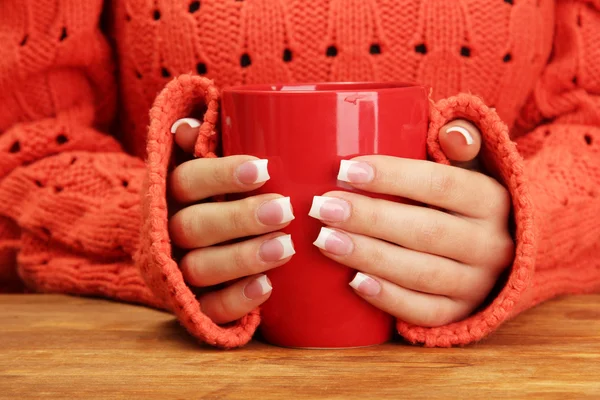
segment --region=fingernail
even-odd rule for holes
[[[346,235],[338,231],[333,230],[329,228],[322,227],[318,236],[314,243],[315,246],[333,254],[342,256],[351,253],[353,246],[351,239]]]
[[[286,235],[280,236],[266,241],[260,246],[259,251],[259,255],[262,260],[268,262],[272,262],[282,260],[291,256],[295,254],[295,250],[291,239],[291,235]]]
[[[342,181],[354,183],[367,183],[373,180],[374,174],[373,168],[369,164],[362,162],[347,160],[341,160],[340,167],[337,179]]]
[[[236,175],[239,181],[245,184],[252,184],[261,183],[271,179],[268,170],[268,159],[260,159],[260,160],[256,160],[245,162],[239,166],[236,170]]]
[[[466,128],[459,126],[454,126],[447,129],[446,132],[448,134],[452,132],[456,132],[462,135],[465,140],[467,145],[470,145],[474,143],[474,139]]]
[[[251,282],[246,285],[243,291],[244,295],[247,299],[252,300],[256,299],[268,293],[273,289],[270,282],[266,275],[262,275],[257,278]]]
[[[381,289],[381,285],[377,281],[366,275],[358,271],[353,280],[349,284],[351,287],[361,294],[365,296],[375,296],[380,293]]]
[[[283,197],[263,203],[259,208],[257,212],[257,216],[260,222],[266,225],[277,225],[289,222],[295,218],[292,211],[290,197]]]
[[[350,206],[348,202],[342,199],[323,196],[314,196],[311,208],[308,215],[317,219],[335,222],[341,222],[346,220],[350,214]]]
[[[182,125],[182,124],[186,124],[193,128],[196,128],[200,126],[200,121],[194,118],[183,118],[178,120],[172,125],[171,129],[171,133],[176,133],[178,127]]]

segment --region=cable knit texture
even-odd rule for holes
[[[4,0],[0,2],[0,280],[1,291],[45,291],[109,297],[169,309],[197,339],[226,349],[247,343],[259,323],[258,310],[227,326],[217,326],[205,317],[191,289],[186,286],[174,260],[168,234],[166,184],[168,173],[174,166],[170,125],[181,116],[205,115],[195,153],[196,157],[216,157],[219,87],[247,83],[364,80],[420,82],[433,88],[428,150],[433,161],[448,163],[437,143],[439,128],[454,117],[469,118],[483,133],[483,158],[488,169],[512,194],[516,247],[515,262],[486,304],[465,320],[442,327],[425,328],[398,322],[398,331],[409,341],[430,346],[462,345],[481,339],[517,313],[558,294],[600,292],[600,127],[600,1],[596,0],[227,0],[39,0]]]

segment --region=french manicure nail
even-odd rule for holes
[[[380,293],[381,289],[381,285],[377,281],[370,277],[358,271],[353,280],[349,284],[351,287],[361,294],[365,296],[375,296]]]
[[[196,128],[200,126],[200,121],[194,118],[183,118],[178,120],[172,125],[171,129],[171,133],[176,133],[178,127],[182,125],[182,124],[186,124],[193,128]]]
[[[264,261],[269,262],[279,261],[289,257],[295,254],[295,250],[291,239],[291,235],[283,235],[266,241],[260,246],[259,250],[259,254],[260,258]]]
[[[257,278],[246,285],[243,291],[244,296],[249,300],[253,300],[258,298],[268,293],[272,290],[272,286],[269,280],[266,275],[262,275]]]
[[[239,181],[245,184],[252,184],[261,183],[271,179],[268,170],[268,159],[260,159],[258,160],[248,161],[243,163],[238,167],[236,171],[236,175]]]
[[[342,199],[323,196],[314,196],[311,208],[308,215],[319,220],[324,220],[334,222],[341,222],[347,219],[350,214],[350,206],[348,202]]]
[[[313,244],[317,247],[333,254],[342,256],[351,253],[353,248],[353,244],[351,240],[347,235],[329,228],[322,227],[317,238]]]
[[[295,218],[292,210],[290,197],[283,197],[263,203],[258,209],[257,214],[259,221],[266,225],[278,225],[289,222]]]
[[[349,160],[341,160],[340,167],[337,179],[343,181],[353,183],[367,183],[374,179],[374,172],[372,167],[367,163]]]
[[[459,126],[455,126],[448,128],[445,133],[457,132],[463,136],[465,140],[467,145],[470,145],[474,143],[473,137],[471,135],[467,129],[463,127]]]

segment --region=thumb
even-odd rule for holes
[[[193,153],[194,149],[199,133],[200,121],[194,118],[183,118],[176,121],[171,128],[171,133],[173,133],[175,141],[182,150],[187,153]]]
[[[478,128],[472,123],[463,119],[459,119],[451,122],[442,127],[439,134],[439,142],[442,150],[446,156],[451,162],[451,164],[462,168],[479,170],[479,165],[477,157],[481,148],[481,134]]]

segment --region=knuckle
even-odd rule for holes
[[[436,273],[435,272],[431,273],[431,271],[427,271],[422,268],[417,268],[413,271],[414,275],[413,277],[415,288],[423,290],[429,289],[432,285],[432,281],[435,277]]]
[[[170,186],[171,190],[173,196],[179,200],[186,201],[190,196],[193,186],[191,175],[188,170],[189,170],[187,163],[185,163],[175,168],[171,175],[171,182]]]
[[[372,265],[377,266],[384,266],[388,264],[388,260],[383,246],[372,246],[370,253],[365,261]]]
[[[508,232],[504,232],[496,241],[492,254],[497,255],[496,260],[496,265],[492,265],[500,270],[508,267],[514,258],[515,250],[515,244],[513,239]]]
[[[201,287],[207,286],[203,281],[201,277],[203,275],[198,274],[198,270],[202,270],[201,258],[192,257],[190,253],[188,253],[179,261],[179,266],[183,276],[186,282],[190,285]]]
[[[239,233],[247,231],[247,222],[246,213],[247,207],[245,207],[240,204],[237,204],[229,211],[227,220],[229,225],[225,227],[227,230],[231,230]]]
[[[515,248],[514,241],[508,232],[499,233],[489,232],[483,232],[474,235],[471,239],[470,253],[468,258],[471,263],[495,270],[500,270],[508,266],[513,260]]]
[[[234,266],[236,271],[237,271],[236,278],[244,276],[253,274],[253,264],[250,262],[251,260],[243,250],[243,246],[237,245],[238,246],[233,246],[231,255]]]
[[[191,224],[191,219],[187,212],[181,211],[172,217],[169,221],[169,227],[170,235],[173,241],[177,246],[184,247],[188,247],[190,239],[190,230],[193,229],[193,224]]]
[[[435,219],[429,219],[425,222],[422,222],[418,228],[416,236],[419,242],[423,244],[426,248],[430,248],[440,241],[444,239],[447,235],[447,230],[445,226],[441,223]]]
[[[224,185],[228,183],[231,179],[229,179],[231,175],[231,167],[216,167],[215,168],[211,168],[208,180],[210,185],[215,186],[215,187]],[[219,159],[205,159],[202,161],[219,161]]]
[[[366,216],[366,220],[367,226],[369,226],[375,229],[380,225],[381,221],[380,222],[381,216],[379,212],[379,207],[371,207]]]
[[[488,212],[489,216],[497,216],[500,218],[505,219],[509,215],[512,203],[512,200],[510,194],[506,188],[499,183],[492,179],[494,188],[490,191],[490,195],[488,199]]]
[[[453,193],[457,185],[457,181],[455,176],[447,172],[447,168],[445,172],[436,167],[431,169],[429,176],[429,189],[431,194],[435,200],[442,200],[447,198]]]
[[[421,291],[428,292],[437,292],[441,290],[448,291],[450,282],[443,270],[436,265],[425,268],[420,268],[415,271],[415,276],[414,276],[416,288]]]
[[[211,311],[211,319],[218,323],[226,323],[230,321],[232,312],[231,311],[231,306],[229,301],[227,301],[227,296],[223,291],[215,292],[215,295],[210,297],[211,302],[210,307]]]

